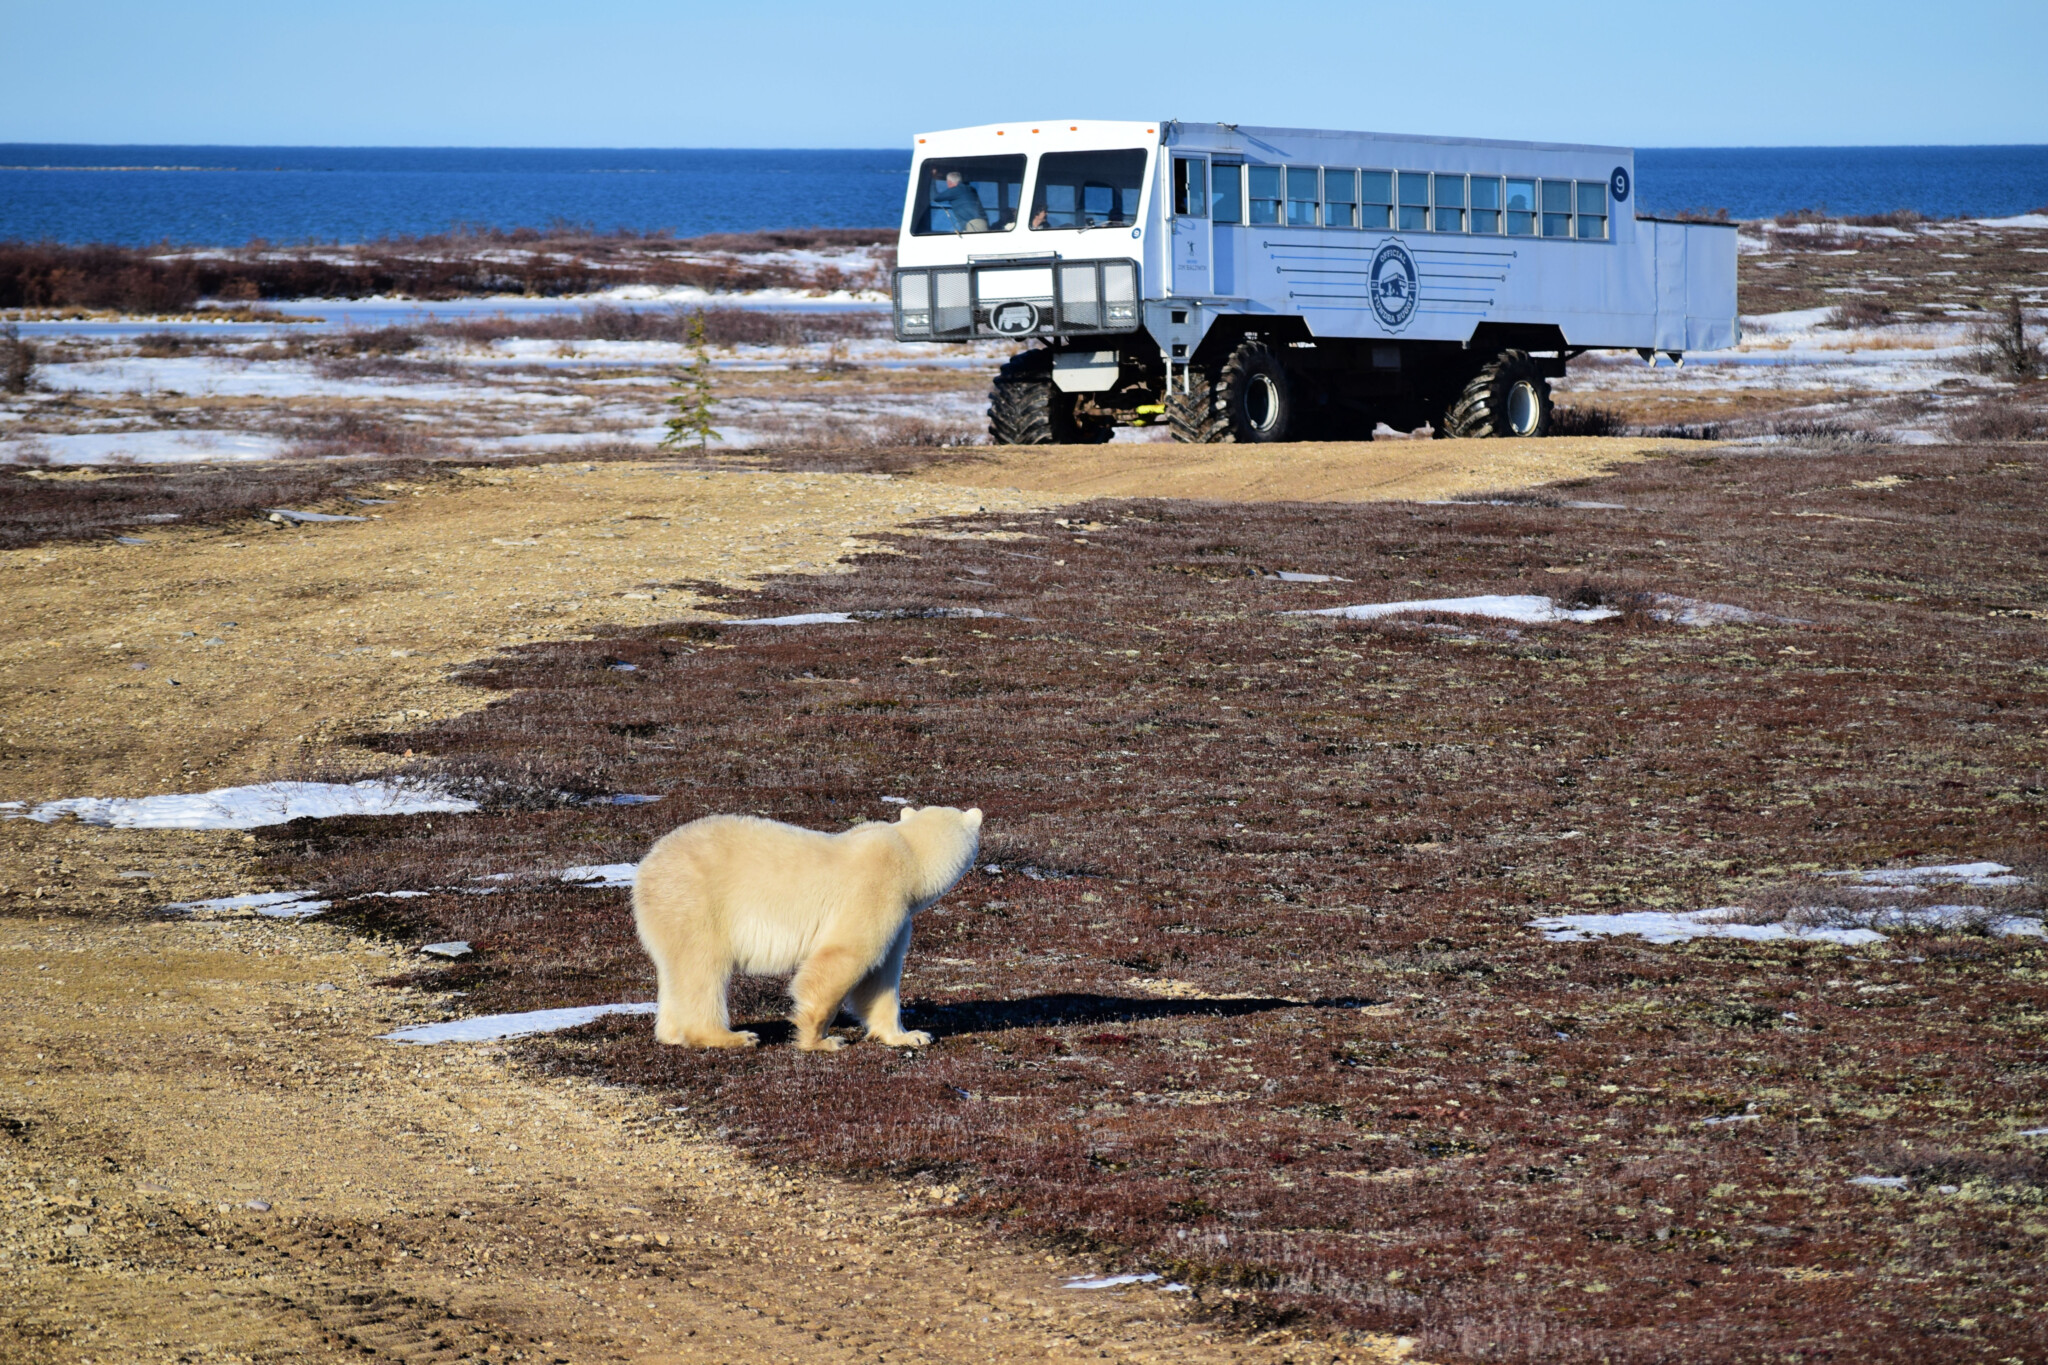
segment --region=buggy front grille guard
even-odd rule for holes
[[[894,334],[897,340],[952,340],[1125,333],[1136,331],[1142,323],[1139,264],[1127,259],[1068,261],[1049,257],[1005,259],[998,264],[896,270],[892,282]],[[981,299],[978,285],[983,272],[1035,267],[1047,270],[1053,287],[1050,295]],[[1029,316],[1015,306],[1029,307]]]

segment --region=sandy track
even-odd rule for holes
[[[374,1041],[374,1034],[424,1011],[422,999],[373,984],[399,966],[392,948],[351,941],[327,926],[241,921],[130,925],[14,922],[0,947],[0,971],[16,1008],[0,1040],[7,1133],[0,1133],[0,1356],[14,1363],[332,1359],[601,1361],[1178,1361],[1374,1359],[1381,1353],[1270,1338],[1248,1343],[1192,1325],[1179,1298],[1147,1289],[1066,1291],[1059,1278],[1087,1268],[987,1241],[930,1213],[943,1190],[808,1183],[750,1165],[646,1098],[522,1071],[496,1048],[412,1049]]]
[[[142,919],[150,905],[251,888],[247,835],[101,830],[0,821],[0,993],[13,1003],[0,1034],[0,1358],[36,1363],[381,1358],[736,1361],[1311,1360],[1387,1358],[1395,1345],[1216,1335],[1189,1319],[1186,1300],[1142,1288],[1080,1294],[1058,1281],[1093,1267],[1001,1246],[929,1215],[931,1191],[796,1182],[757,1167],[645,1098],[526,1072],[495,1048],[416,1051],[374,1041],[386,1027],[429,1017],[425,997],[374,983],[415,965],[324,923]],[[505,644],[688,616],[697,599],[685,585],[806,567],[823,573],[866,538],[919,517],[1102,495],[1340,498],[1439,496],[1583,475],[1641,455],[1641,443],[1389,443],[1189,454],[1166,446],[1033,451],[906,478],[687,471],[660,465],[559,466],[478,473],[448,484],[363,491],[393,498],[370,521],[311,527],[151,533],[149,546],[59,545],[0,556],[9,612],[0,623],[0,800],[185,791],[276,775],[380,766],[349,737],[485,703],[442,673]]]
[[[468,472],[446,483],[365,488],[385,505],[338,504],[323,510],[371,518],[359,523],[148,531],[145,545],[66,544],[0,554],[0,587],[10,608],[0,620],[0,800],[185,791],[338,761],[323,747],[367,730],[439,718],[484,704],[487,695],[443,682],[443,671],[514,642],[585,635],[605,625],[635,626],[691,614],[690,582],[739,582],[765,573],[827,568],[868,543],[862,538],[923,516],[1027,504],[1010,494],[911,485],[884,477],[683,470],[673,465],[570,464]],[[360,750],[344,761],[377,763]]]
[[[973,461],[937,467],[918,476],[921,481],[969,487],[1012,487],[1050,498],[1145,497],[1270,501],[1365,501],[1442,498],[1594,476],[1645,457],[1665,442],[1625,438],[1554,438],[1538,440],[1392,440],[1369,443],[1308,443],[1196,447],[1174,444],[1112,445],[993,449]]]

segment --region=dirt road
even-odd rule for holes
[[[1551,438],[1538,440],[1391,440],[1369,443],[1292,443],[1261,446],[1109,445],[1044,448],[993,448],[973,462],[942,466],[920,476],[922,481],[970,486],[1013,486],[1047,498],[1160,497],[1260,502],[1281,501],[1365,502],[1398,499],[1440,499],[1594,476],[1639,459],[1664,442],[1616,438]]]
[[[1061,1282],[1094,1266],[994,1244],[932,1212],[948,1191],[912,1185],[858,1188],[764,1171],[648,1098],[532,1073],[495,1048],[412,1049],[376,1040],[388,1028],[434,1016],[424,995],[377,984],[417,963],[317,921],[152,917],[158,904],[256,888],[245,834],[104,829],[10,819],[0,832],[0,1074],[0,1358],[36,1363],[314,1359],[654,1361],[1368,1360],[1399,1356],[1399,1343],[1243,1335],[1202,1326],[1185,1297],[1142,1286],[1076,1292]],[[916,479],[687,471],[657,465],[554,466],[381,491],[371,521],[162,533],[143,546],[61,545],[0,555],[9,612],[0,624],[0,800],[149,794],[386,763],[349,737],[482,704],[487,696],[444,681],[443,670],[507,644],[688,615],[692,584],[791,569],[825,571],[866,537],[921,517],[1100,493],[1252,497],[1282,469],[1262,453],[1233,452],[1194,480],[1147,446],[1050,453]],[[1301,450],[1315,476],[1295,496],[1441,496],[1583,473],[1636,454],[1628,442],[1585,453],[1559,442],[1559,462],[1421,443]],[[1401,477],[1393,459],[1456,465]]]

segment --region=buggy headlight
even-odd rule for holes
[[[931,329],[930,306],[930,275],[923,272],[903,272],[897,278],[897,300],[900,331],[904,333],[928,333]]]
[[[1135,323],[1137,314],[1136,306],[1132,304],[1109,304],[1104,312],[1107,323]]]

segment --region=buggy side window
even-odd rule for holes
[[[1275,166],[1248,166],[1250,221],[1254,225],[1277,224],[1282,221],[1282,168]]]
[[[1470,230],[1476,234],[1497,234],[1501,232],[1500,214],[1502,181],[1497,176],[1473,176],[1470,180]]]
[[[1027,157],[1020,155],[975,157],[934,157],[924,160],[916,176],[921,189],[911,209],[911,231],[915,236],[1012,230],[1016,224]]]
[[[1506,184],[1506,222],[1508,235],[1533,236],[1536,232],[1536,181],[1527,179],[1507,179]]]
[[[1368,229],[1385,230],[1391,228],[1394,202],[1393,185],[1393,172],[1380,170],[1365,170],[1362,175],[1361,226]]]
[[[1466,182],[1463,175],[1437,174],[1433,176],[1435,204],[1433,227],[1437,232],[1463,232],[1465,227]]]
[[[1242,184],[1243,168],[1240,164],[1214,163],[1212,174],[1212,221],[1221,224],[1239,224],[1243,222],[1243,189]]]
[[[1358,225],[1358,171],[1351,169],[1339,169],[1325,168],[1323,172],[1324,196],[1324,226],[1355,229]]]
[[[1546,180],[1541,181],[1541,204],[1542,236],[1546,238],[1567,238],[1571,236],[1572,182],[1565,180]]]
[[[1173,211],[1176,216],[1199,218],[1208,217],[1208,163],[1204,160],[1181,157],[1173,159]]]
[[[1404,232],[1420,232],[1429,230],[1429,174],[1417,171],[1403,171],[1398,173],[1399,209],[1399,229]]]
[[[1040,158],[1030,224],[1034,230],[1063,229],[1083,230],[1099,227],[1129,226],[1136,221],[1148,159],[1146,149],[1049,153]]]
[[[1313,227],[1319,223],[1320,190],[1318,167],[1288,167],[1286,171],[1287,197],[1287,225]]]
[[[1585,240],[1604,240],[1607,235],[1607,186],[1605,182],[1582,182],[1576,182],[1576,237]]]

